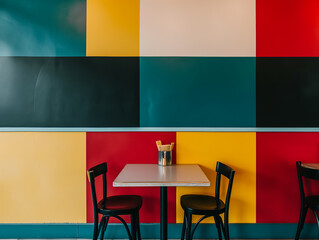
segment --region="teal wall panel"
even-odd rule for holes
[[[93,234],[93,224],[0,224],[0,238],[9,239],[44,239],[67,239],[65,238],[91,239]],[[288,239],[293,239],[298,224],[230,224],[230,238],[235,239]],[[214,224],[200,224],[197,229],[194,236],[195,239],[217,239],[217,231]],[[123,224],[109,224],[105,233],[105,239],[128,239]],[[141,224],[141,233],[142,239],[159,239],[160,235],[160,225],[151,223],[153,224]],[[314,239],[318,236],[316,224],[305,224],[304,229],[301,235],[302,239],[310,238]],[[182,229],[182,224],[168,224],[168,239],[179,239]]]
[[[22,1],[24,0],[0,0],[0,56],[86,56],[86,0],[56,0],[52,1],[34,0]]]
[[[250,57],[144,57],[140,57],[140,127],[256,127],[256,58]]]

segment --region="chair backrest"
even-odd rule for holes
[[[107,191],[107,181],[106,177],[107,169],[107,163],[103,163],[90,168],[87,172],[91,188],[92,197],[94,212],[94,216],[97,217],[98,208],[97,205],[97,197],[95,183],[95,178],[101,175],[102,175],[103,189],[103,199],[106,199]]]
[[[233,169],[226,165],[220,162],[217,162],[216,169],[217,174],[216,176],[215,195],[215,196],[219,201],[220,197],[220,187],[221,175],[222,175],[228,179],[229,179],[225,203],[225,217],[227,216],[228,218],[229,205],[232,188],[235,171]]]
[[[302,205],[304,202],[305,194],[303,182],[303,178],[306,178],[315,180],[319,180],[319,170],[310,168],[303,166],[301,162],[299,161],[296,162],[297,172],[300,190],[301,200]]]

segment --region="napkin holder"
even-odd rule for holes
[[[157,146],[158,150],[158,165],[163,166],[168,166],[172,165],[172,152],[174,145],[174,143],[172,143],[168,145],[163,145],[162,146],[161,141],[156,141]]]

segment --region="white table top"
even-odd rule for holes
[[[308,168],[319,170],[319,163],[302,163],[302,166]]]
[[[127,164],[120,173],[114,181],[112,185],[115,187],[134,186],[138,187],[159,186],[210,186],[210,182],[201,168],[197,165],[193,165],[187,164],[183,165],[177,164],[169,166],[161,166],[157,164]]]

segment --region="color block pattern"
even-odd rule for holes
[[[57,0],[53,1],[33,0],[0,0],[0,128],[21,127],[55,127],[67,128],[80,127],[92,131],[91,127],[104,127],[108,131],[107,127],[119,127],[119,131],[128,126],[140,131],[139,127],[158,127],[157,132],[93,132],[64,133],[0,132],[0,224],[22,223],[20,230],[28,234],[32,231],[26,223],[55,223],[49,228],[46,224],[43,229],[53,232],[48,238],[65,229],[74,238],[92,236],[91,224],[79,224],[93,222],[91,194],[86,175],[87,169],[101,162],[108,162],[108,194],[139,194],[144,198],[139,220],[143,223],[158,223],[160,219],[160,188],[114,188],[111,183],[127,163],[157,163],[156,139],[177,144],[172,158],[178,164],[199,164],[212,182],[211,188],[168,188],[168,222],[174,224],[169,232],[175,239],[180,230],[183,214],[180,205],[181,194],[200,193],[214,194],[216,161],[222,161],[236,170],[230,208],[231,235],[241,238],[292,238],[291,232],[298,220],[300,203],[295,161],[318,162],[319,133],[259,133],[251,132],[182,132],[184,127],[249,128],[259,132],[259,127],[319,127],[319,30],[319,0],[92,0]],[[143,224],[142,237],[151,238],[159,234],[158,224]],[[203,224],[194,237],[216,238],[209,230],[214,226]],[[125,231],[115,234],[121,226],[114,223],[106,238],[126,237]],[[306,190],[319,193],[312,181]],[[314,222],[313,217],[308,217],[306,222]],[[283,229],[290,233],[282,236]],[[307,232],[303,237],[312,235]]]
[[[319,2],[316,0],[292,0],[256,0],[257,30],[257,57],[319,57],[319,36],[318,32],[319,20]]]
[[[158,152],[155,141],[161,140],[163,144],[168,144],[172,142],[176,143],[176,132],[113,132],[115,133],[108,132],[102,133],[87,133],[87,169],[103,162],[107,162],[108,166],[107,180],[108,182],[108,195],[127,194],[135,194],[143,196],[143,205],[140,211],[140,222],[145,223],[156,223],[160,222],[160,187],[113,187],[112,184],[114,180],[126,164],[133,163],[139,163],[158,164]],[[175,199],[176,195],[174,187],[169,187],[167,192],[168,198],[168,223],[175,223],[176,215],[175,216],[176,208]],[[93,207],[90,187],[87,180],[87,222],[93,222]],[[173,154],[173,162],[175,163],[176,155],[174,149]],[[102,190],[101,183],[97,184],[97,188]],[[129,222],[130,218],[124,218]]]
[[[300,195],[296,167],[296,161],[300,161],[306,163],[318,163],[319,159],[319,133],[303,133],[291,132],[289,133],[257,133],[257,223],[297,223],[299,218],[300,204]],[[319,194],[318,186],[318,182],[305,181],[306,194],[312,193]],[[315,220],[312,213],[309,209],[306,222]]]
[[[255,0],[202,0],[199,2],[196,0],[141,0],[140,40],[140,56],[249,56],[253,57],[256,56],[256,28],[255,5]]]
[[[86,137],[85,133],[32,133],[28,132],[24,133],[8,133],[2,132],[0,135],[0,160],[1,170],[0,179],[1,187],[0,210],[0,223],[63,223],[67,222],[78,223],[85,223],[86,217],[85,167],[86,149],[85,147]]]
[[[183,222],[183,211],[179,204],[181,196],[185,194],[204,194],[215,195],[216,162],[219,161],[228,165],[236,171],[234,179],[233,188],[230,204],[230,217],[229,221],[232,223],[256,223],[256,133],[213,133],[177,132],[177,164],[191,164],[195,163],[199,164],[211,182],[211,187],[177,187],[176,193],[177,209],[177,223]],[[226,190],[225,181],[222,181],[221,189],[225,189],[221,191],[221,199],[225,199]],[[194,216],[193,221],[195,222],[200,218]],[[209,219],[210,223],[213,220]]]
[[[319,127],[319,111],[318,107],[319,101],[319,58],[288,58],[257,58],[257,92],[256,96],[257,108],[257,127]]]
[[[22,57],[0,57],[0,70],[1,74],[0,85],[0,127],[7,127],[96,127],[137,127],[139,123],[139,58],[92,58],[76,57],[72,58]]]
[[[92,0],[87,0],[87,40],[86,44],[87,52],[87,56],[139,56],[139,31],[140,1],[138,0]]]
[[[145,127],[249,127],[255,126],[255,111],[256,107],[255,102],[255,58],[231,58],[163,57],[159,58],[153,57],[144,57],[140,59],[140,126]]]
[[[56,0],[52,1],[32,0],[28,1],[12,0],[0,0],[0,56],[85,56],[86,52],[86,0]]]

